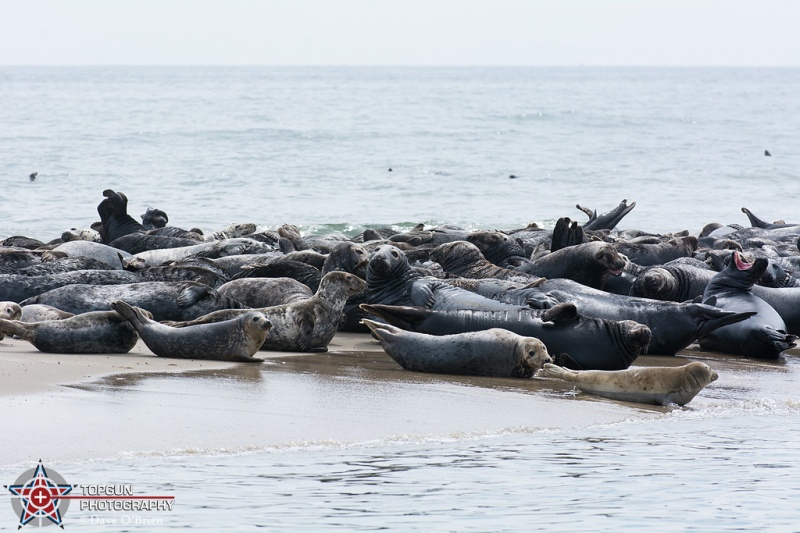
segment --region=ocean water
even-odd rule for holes
[[[708,222],[747,224],[741,206],[768,220],[797,221],[800,113],[800,69],[482,68],[5,68],[0,71],[0,238],[20,234],[49,241],[71,227],[89,227],[106,187],[126,193],[134,218],[152,206],[167,211],[172,225],[216,230],[232,222],[255,222],[266,228],[292,222],[308,233],[357,232],[366,226],[452,223],[469,228],[514,228],[533,222],[551,226],[560,215],[584,220],[575,203],[605,212],[624,198],[638,205],[620,226],[660,232],[699,230]],[[0,474],[5,485],[33,463],[19,463],[24,415],[37,413],[37,436],[81,435],[87,452],[42,459],[68,479],[135,484],[136,492],[176,494],[174,512],[134,515],[69,511],[67,528],[84,531],[240,530],[547,531],[799,531],[800,366],[794,353],[779,363],[752,363],[733,358],[709,359],[722,377],[684,409],[645,408],[526,385],[446,378],[422,385],[398,370],[376,389],[374,376],[358,364],[327,376],[297,360],[263,368],[259,380],[154,376],[112,387],[97,383],[55,399],[37,396],[20,408],[7,406],[0,443]],[[284,418],[290,430],[297,405],[324,410],[335,395],[345,395],[349,427],[337,428],[345,437],[259,445],[273,430],[257,423],[261,412]],[[236,438],[242,445],[170,446],[140,436],[173,432],[192,440]],[[450,426],[409,433],[393,429],[392,422],[423,419],[435,411]],[[173,416],[182,410],[201,410],[209,425]],[[17,528],[8,508],[0,517],[0,530]],[[553,414],[523,411],[553,403]],[[542,421],[549,415],[566,419],[555,427]],[[384,405],[402,391],[405,404]],[[501,410],[504,397],[514,400],[510,413]],[[522,421],[506,427],[504,421],[522,414]],[[115,453],[94,452],[89,442]],[[424,405],[432,393],[439,405]],[[131,441],[111,446],[120,435]],[[387,429],[375,437],[372,425]]]
[[[99,218],[95,210],[106,187],[125,192],[134,218],[155,206],[167,212],[173,226],[217,229],[232,222],[255,222],[268,228],[291,222],[309,232],[358,231],[365,225],[453,223],[468,228],[515,228],[534,222],[547,225],[562,216],[585,220],[576,203],[605,213],[624,198],[638,205],[620,226],[664,233],[686,229],[696,234],[708,222],[747,224],[743,205],[767,220],[792,219],[800,190],[796,182],[800,158],[796,135],[800,128],[800,69],[648,68],[425,68],[1,67],[0,84],[0,238],[20,233],[48,241],[70,227],[86,227]]]

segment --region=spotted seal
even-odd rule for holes
[[[138,341],[138,335],[133,327],[127,321],[114,311],[94,311],[59,320],[25,323],[27,322],[0,320],[0,332],[16,336],[31,343],[40,351],[50,353],[80,354],[115,353],[128,353]]]
[[[272,324],[263,313],[256,311],[249,311],[234,319],[210,324],[205,324],[182,328],[173,328],[148,319],[143,310],[118,300],[111,303],[112,308],[133,326],[149,349],[155,354],[162,357],[189,359],[206,359],[243,362],[260,362],[264,360],[253,357],[267,337]]]
[[[87,285],[83,284],[69,285],[48,291],[23,301],[20,305],[39,304],[49,305],[68,312],[78,314],[90,311],[110,309],[110,302],[123,299],[151,312],[157,321],[170,320],[190,320],[220,309],[240,309],[244,306],[238,301],[221,295],[209,286],[194,282],[146,282],[116,285]]]
[[[696,361],[679,367],[639,367],[616,371],[574,371],[551,364],[545,364],[540,376],[559,379],[572,383],[583,392],[617,400],[648,404],[664,405],[675,404],[682,406],[689,402],[706,386],[718,378],[718,373],[705,364]]]
[[[272,307],[264,307],[256,309],[265,314],[274,326],[261,348],[265,350],[308,352],[313,351],[327,351],[327,346],[335,334],[339,325],[345,303],[349,297],[366,289],[366,283],[355,275],[343,272],[330,272],[324,276],[316,293],[309,299]],[[171,326],[182,327],[231,319],[243,313],[241,310],[220,310],[190,321],[176,322],[164,322]]]
[[[393,326],[364,319],[364,323],[368,326],[388,355],[404,368],[410,371],[500,377],[531,377],[543,364],[552,361],[545,346],[539,339],[521,336],[504,329],[496,328],[476,332],[439,336],[410,332]]]

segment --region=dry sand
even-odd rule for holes
[[[335,445],[403,440],[463,438],[507,432],[530,432],[662,415],[668,408],[629,404],[579,395],[568,385],[554,380],[485,378],[414,373],[401,369],[368,334],[339,333],[324,354],[259,353],[268,359],[262,365],[158,358],[140,343],[127,355],[64,355],[40,353],[27,342],[7,338],[0,342],[0,370],[2,437],[0,441],[0,467],[40,459],[50,462],[117,457],[132,454],[154,455],[256,450],[292,446]],[[640,357],[636,365],[680,365],[688,361],[682,357]]]

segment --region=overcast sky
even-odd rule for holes
[[[719,1],[705,0],[627,0],[605,1],[571,0],[49,0],[0,0],[0,65],[396,65],[643,65],[800,66],[800,0]]]

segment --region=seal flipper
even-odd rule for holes
[[[755,216],[748,208],[742,207],[741,210],[744,214],[746,214],[752,227],[765,229],[769,227],[769,224]]]
[[[545,363],[540,374],[541,376],[546,377],[559,379],[567,381],[574,381],[578,374],[573,370],[568,369],[558,365],[549,363]]]
[[[381,304],[360,304],[359,307],[367,313],[381,318],[393,325],[405,330],[414,330],[413,325],[421,322],[430,316],[432,312],[426,308],[420,307],[398,306],[393,306]]]
[[[766,326],[756,331],[754,335],[760,342],[772,347],[780,352],[790,349],[796,346],[797,336],[788,334],[784,331],[775,329],[768,326]]]
[[[200,285],[188,285],[182,289],[176,300],[179,307],[184,308],[190,307],[194,305],[204,298],[208,293],[208,288]]]
[[[111,303],[111,307],[119,314],[131,323],[131,324],[138,332],[140,328],[146,326],[149,321],[138,307],[134,307],[121,300],[117,300]]]
[[[696,312],[700,315],[701,325],[697,333],[698,338],[704,336],[721,327],[743,321],[759,313],[755,312],[748,312],[736,313],[729,311],[725,311],[710,304],[704,305],[700,304],[703,306],[698,308]],[[713,300],[716,304],[716,297],[712,296],[709,301]]]
[[[29,328],[24,327],[21,322],[2,319],[0,319],[0,340],[2,340],[4,335],[16,336],[31,343],[32,338],[29,333]]]
[[[576,306],[572,303],[560,303],[548,309],[542,314],[541,319],[546,322],[552,322],[558,325],[570,324],[578,320],[579,316]]]

